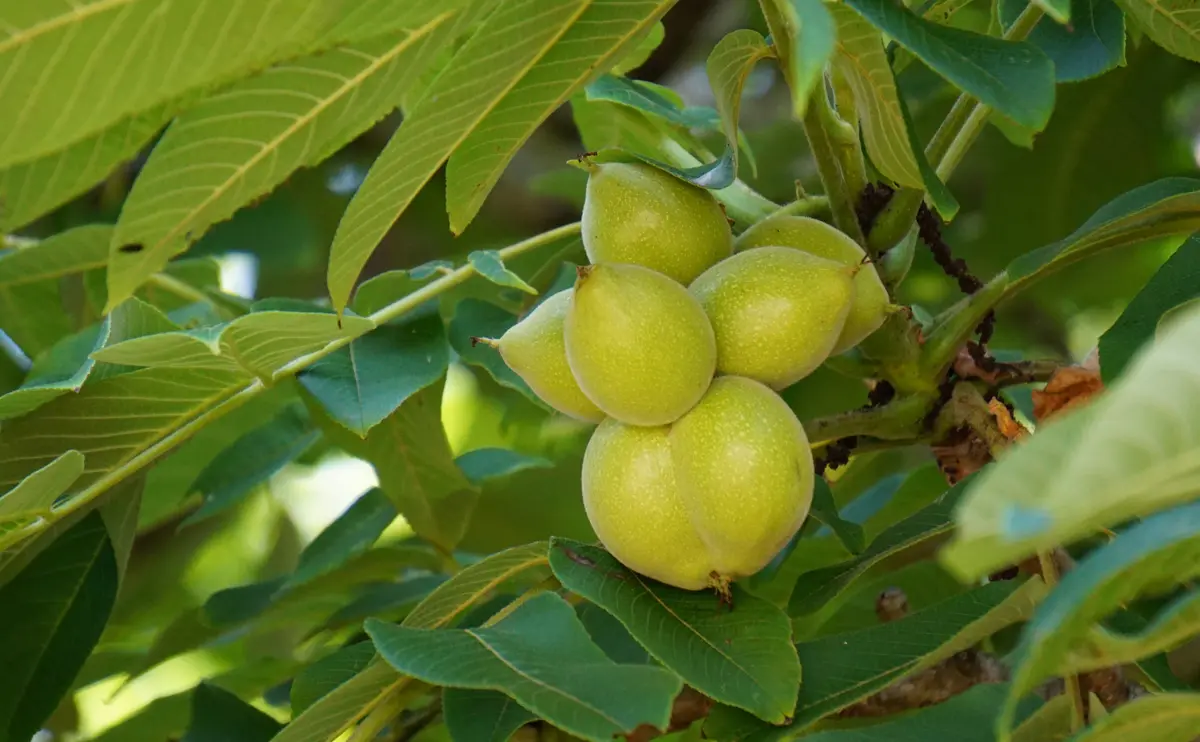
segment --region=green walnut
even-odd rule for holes
[[[713,330],[700,304],[682,285],[660,273],[641,266],[622,264],[601,264],[580,267],[563,328],[568,365],[584,394],[607,415],[628,424],[651,426],[674,422],[697,402],[708,387],[716,366],[716,346]]]
[[[582,241],[591,263],[629,263],[651,268],[686,285],[708,268],[732,253],[732,235],[723,210],[709,192],[647,164],[593,163],[590,168],[582,217]]]
[[[891,308],[890,298],[874,266],[865,263],[866,253],[855,241],[828,224],[811,218],[791,215],[778,215],[762,220],[737,238],[736,247],[738,252],[764,246],[781,246],[795,248],[813,255],[842,263],[849,266],[862,266],[855,278],[855,297],[838,340],[831,350],[831,354],[839,354],[856,345],[882,325]]]
[[[583,393],[571,372],[566,353],[563,328],[571,297],[571,291],[562,291],[547,298],[522,320],[511,328],[497,341],[486,339],[481,340],[496,347],[507,365],[525,381],[538,397],[555,409],[574,418],[588,422],[600,422],[606,416]]]
[[[843,330],[854,296],[854,268],[787,247],[758,247],[735,254],[702,274],[690,287],[710,319],[717,341],[717,371],[722,374],[749,377],[779,390],[810,374],[829,356]]]

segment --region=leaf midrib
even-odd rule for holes
[[[75,6],[68,12],[36,24],[24,30],[11,35],[6,39],[0,41],[0,54],[4,54],[10,49],[30,43],[39,37],[76,22],[81,22],[92,16],[135,3],[141,0],[97,0],[97,2],[82,6]]]

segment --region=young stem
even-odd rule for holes
[[[23,532],[25,538],[34,536],[50,527],[54,523],[87,506],[112,487],[181,445],[207,425],[262,393],[268,388],[261,379],[254,379],[241,388],[233,391],[209,409],[141,451],[123,464],[108,472]],[[469,263],[382,308],[369,316],[377,327],[409,312],[464,282],[477,273]],[[576,222],[543,233],[499,250],[500,259],[508,260],[579,232],[580,224]],[[351,343],[357,336],[347,336],[332,341],[323,348],[295,359],[278,370],[275,375],[276,380],[293,375]]]
[[[804,128],[832,214],[834,225],[861,245],[865,245],[866,241],[859,224],[855,208],[858,195],[851,182],[853,168],[848,168],[839,155],[841,148],[835,141],[835,135],[829,124],[833,113],[822,110],[829,108],[828,98],[822,90],[810,100],[803,122]]]
[[[934,401],[934,397],[923,394],[911,394],[899,398],[883,406],[862,410],[858,410],[806,421],[804,427],[812,446],[816,447],[845,437],[864,435],[879,439],[898,440],[907,440],[920,437],[924,420]]]
[[[1086,724],[1085,700],[1082,694],[1078,675],[1069,672],[1064,678],[1064,691],[1071,700],[1071,732],[1079,732]],[[1043,580],[1049,589],[1057,585],[1061,576],[1052,551],[1038,551],[1039,565]]]

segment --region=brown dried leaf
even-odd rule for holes
[[[987,403],[989,410],[995,418],[1001,433],[1010,441],[1016,441],[1028,435],[1028,431],[1014,419],[1009,409],[998,399],[994,398]]]
[[[953,485],[982,468],[993,459],[988,444],[968,427],[962,426],[951,431],[946,438],[931,448],[939,467],[949,484]]]
[[[1098,371],[1080,366],[1061,367],[1048,382],[1043,390],[1032,392],[1035,420],[1042,422],[1066,411],[1083,405],[1089,402],[1091,398],[1103,391],[1104,387]]]

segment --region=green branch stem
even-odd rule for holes
[[[848,436],[869,436],[876,439],[889,440],[909,440],[921,437],[924,420],[929,413],[936,399],[933,395],[921,394],[909,394],[880,407],[857,410],[807,421],[803,424],[812,447],[818,447]]]
[[[828,98],[822,90],[810,100],[803,121],[803,125],[832,214],[834,225],[861,245],[867,245],[855,209],[859,192],[853,188],[854,169],[843,162],[843,148],[837,143],[835,131],[831,125],[834,113],[822,110],[829,108]]]
[[[260,379],[254,379],[241,388],[233,391],[204,412],[193,418],[122,464],[107,472],[93,483],[28,527],[22,534],[23,538],[36,536],[58,521],[86,507],[111,488],[154,462],[188,440],[206,426],[266,391],[269,387]],[[368,317],[377,327],[411,312],[428,301],[465,282],[478,273],[469,262],[438,279],[380,309]],[[508,260],[579,233],[581,226],[576,222],[542,233],[498,251],[501,260]],[[275,375],[276,380],[293,375],[344,347],[360,336],[347,334],[330,342],[321,349],[296,358],[278,370]]]

